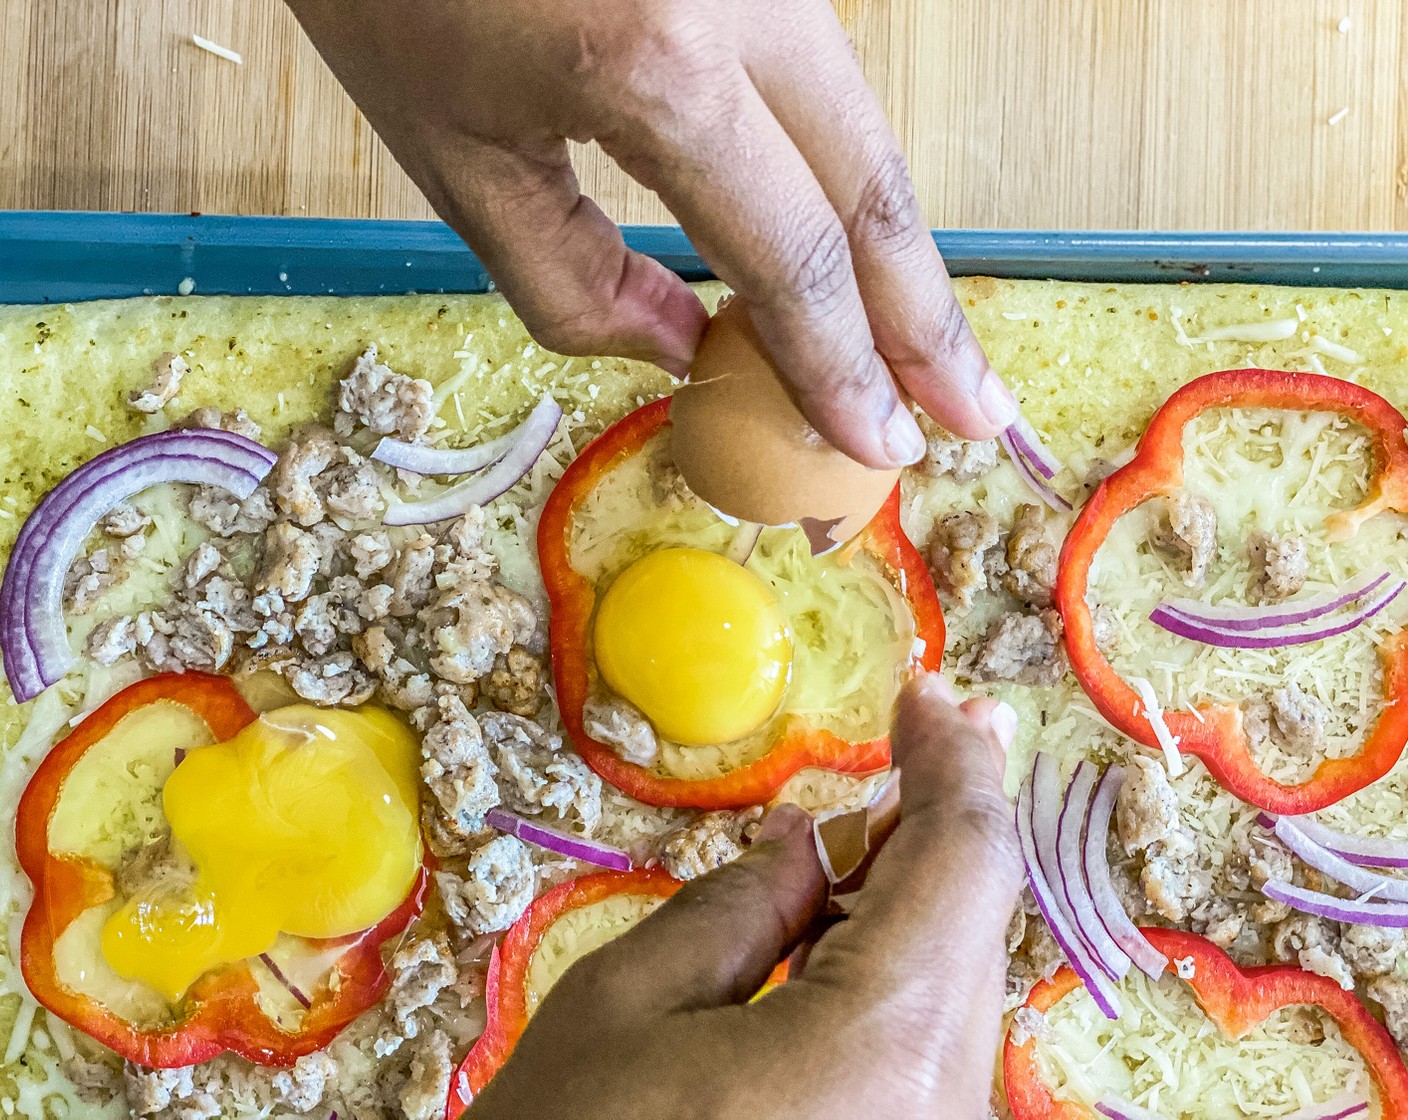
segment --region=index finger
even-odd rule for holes
[[[857,283],[845,228],[813,172],[738,63],[701,88],[684,81],[661,96],[691,106],[664,128],[650,114],[633,121],[629,107],[599,143],[626,171],[659,194],[714,272],[746,301],[753,322],[803,413],[827,440],[854,459],[874,468],[893,468],[919,461],[926,444],[876,346]]]
[[[946,699],[938,674],[929,674],[912,683],[901,696],[892,737],[893,760],[901,770],[901,822],[876,859],[849,920],[830,931],[812,951],[802,981],[886,1004],[902,996],[911,1012],[937,1011],[968,997],[989,980],[1022,882],[1022,867],[1012,817],[990,739]]]

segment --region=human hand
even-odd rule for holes
[[[821,914],[827,893],[806,814],[794,809],[775,809],[743,858],[687,886],[631,931],[569,968],[544,1000],[510,1058],[470,1108],[469,1120],[569,1115],[579,1120],[706,1115],[715,1120],[794,1117],[883,1120],[919,1116],[986,1117],[1001,1016],[1004,968],[1003,938],[1021,883],[1021,862],[1001,779],[999,735],[1010,743],[1015,717],[986,699],[955,708],[936,674],[913,683],[901,698],[892,741],[901,776],[902,820],[875,860],[849,918],[827,930],[811,948],[802,973],[750,1004],[775,965],[801,944]]]
[[[869,466],[898,466],[921,458],[925,445],[893,378],[936,420],[962,437],[988,438],[1015,419],[1016,407],[966,323],[916,201],[904,159],[828,0],[492,0],[288,0],[306,31],[406,171],[479,256],[536,338],[547,348],[568,354],[610,353],[655,361],[678,374],[687,370],[707,316],[685,282],[658,263],[626,249],[618,230],[580,189],[568,159],[567,140],[596,141],[623,168],[664,200],[716,274],[747,300],[757,327],[811,422],[836,446]]]

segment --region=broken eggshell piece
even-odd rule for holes
[[[674,392],[671,407],[673,457],[690,489],[724,517],[771,526],[797,525],[806,534],[814,554],[821,555],[853,538],[875,516],[898,482],[899,470],[873,470],[855,461],[824,440],[799,411],[765,349],[742,302],[735,298],[726,303],[711,320],[692,366],[689,380]]]
[[[898,825],[900,816],[900,771],[893,768],[883,784],[863,807],[851,810],[836,810],[818,815],[813,822],[813,834],[820,862],[830,884],[833,897],[854,893],[862,887],[867,871],[884,842]]]

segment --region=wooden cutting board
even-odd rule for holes
[[[1408,0],[837,0],[867,71],[912,159],[913,173],[927,217],[935,226],[1408,229]],[[278,0],[0,0],[0,206],[427,218],[429,209],[360,118]],[[578,159],[586,186],[619,221],[667,221],[664,209],[593,150]],[[242,53],[243,65],[226,62],[191,45],[193,31]]]

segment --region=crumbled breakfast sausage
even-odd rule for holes
[[[974,594],[989,590],[989,553],[996,554],[1001,535],[995,520],[983,511],[959,511],[942,516],[936,524],[930,546],[930,563],[940,587],[953,596],[963,609],[971,608]]]
[[[530,720],[504,712],[488,711],[479,715],[479,724],[485,740],[491,747],[500,775],[499,791],[506,808],[533,816],[553,808],[559,818],[576,818],[585,834],[591,835],[601,819],[601,780],[575,753],[562,749],[561,739]]]
[[[744,838],[747,830],[761,819],[762,808],[754,807],[740,812],[730,811],[707,812],[667,834],[661,843],[660,860],[667,872],[679,880],[692,880],[737,858],[744,852]]]
[[[1247,541],[1247,550],[1251,568],[1251,598],[1259,603],[1270,603],[1285,599],[1300,591],[1307,579],[1309,567],[1306,540],[1295,536],[1283,536],[1258,529],[1250,534]]]
[[[212,406],[201,406],[192,411],[172,426],[179,429],[200,428],[227,431],[255,441],[261,440],[262,432],[260,426],[242,409],[238,409],[233,412],[224,411]]]
[[[140,657],[145,666],[155,672],[198,670],[217,671],[227,665],[234,648],[234,632],[227,622],[213,611],[205,601],[180,598],[164,611],[140,614],[133,627]]]
[[[510,713],[530,718],[536,715],[542,706],[546,681],[546,670],[542,661],[520,646],[516,646],[504,654],[498,656],[490,673],[480,683],[480,693],[483,700],[491,706]]]
[[[311,425],[292,438],[270,474],[270,485],[279,513],[306,529],[324,519],[326,511],[320,487],[321,475],[331,466],[343,463],[343,449],[326,429]]]
[[[299,602],[308,596],[319,567],[320,553],[317,540],[312,534],[288,521],[277,521],[265,533],[265,551],[262,565],[255,582],[256,591],[268,591],[277,593],[285,603]]]
[[[124,1076],[127,1102],[133,1114],[140,1117],[151,1116],[169,1108],[174,1101],[187,1100],[194,1092],[192,1073],[193,1066],[149,1070],[128,1062],[124,1067]]]
[[[1328,707],[1316,697],[1304,692],[1293,682],[1287,686],[1275,689],[1270,695],[1270,710],[1272,722],[1279,739],[1288,752],[1300,757],[1309,757],[1324,750],[1326,729],[1331,714]]]
[[[1035,615],[1014,613],[1002,615],[991,624],[983,638],[971,646],[958,660],[958,673],[977,681],[1011,681],[1028,686],[1049,686],[1058,683],[1065,674],[1065,657],[1059,646],[1061,627],[1059,615],[1052,609]]]
[[[436,1120],[444,1115],[451,1077],[455,1068],[451,1040],[445,1031],[436,1029],[414,1048],[407,1082],[400,1090],[398,1100],[405,1120]]]
[[[1188,830],[1181,830],[1167,838],[1154,842],[1145,850],[1145,862],[1141,872],[1141,882],[1150,908],[1172,922],[1184,921],[1211,896],[1212,875],[1199,858],[1198,845]]]
[[[240,501],[222,489],[211,486],[198,486],[189,497],[189,513],[195,522],[219,536],[227,538],[240,534],[262,534],[269,526],[276,516],[272,497],[268,489],[262,486],[254,490],[248,498]]]
[[[343,706],[354,707],[369,701],[376,691],[377,681],[360,663],[350,651],[340,651],[324,656],[301,661],[285,663],[278,668],[293,690],[303,699],[320,706]]]
[[[98,624],[90,633],[86,642],[86,654],[100,665],[111,666],[124,656],[132,654],[136,648],[135,622],[134,617],[119,615]]]
[[[1294,962],[1307,971],[1326,976],[1334,980],[1345,990],[1353,989],[1353,978],[1348,965],[1339,952],[1339,937],[1331,925],[1318,917],[1297,913],[1278,923],[1272,930],[1271,946],[1275,959],[1286,962]]]
[[[414,442],[425,434],[434,419],[433,386],[427,381],[396,373],[378,360],[378,346],[372,343],[356,360],[352,370],[338,385],[336,431],[344,437],[352,433],[355,420],[380,435],[390,435],[407,442]]]
[[[1181,563],[1183,581],[1190,587],[1200,587],[1204,583],[1208,568],[1217,551],[1217,520],[1214,508],[1206,499],[1181,491],[1153,504],[1149,538],[1153,546]]]
[[[1232,950],[1246,928],[1246,916],[1225,899],[1211,898],[1202,903],[1192,915],[1191,923],[1195,932],[1199,932],[1214,944],[1226,951]]]
[[[583,707],[584,732],[593,739],[608,746],[626,761],[645,767],[653,765],[659,757],[659,743],[653,727],[643,712],[621,697],[603,692],[593,692],[587,699]]]
[[[88,556],[76,558],[65,577],[65,588],[64,592],[67,609],[74,612],[82,612],[88,609],[110,589],[127,579],[128,573],[108,547],[94,549]]]
[[[350,449],[342,448],[344,464],[329,471],[323,480],[325,488],[324,502],[328,514],[339,527],[346,529],[378,520],[383,506],[380,482],[372,464]]]
[[[1408,980],[1395,976],[1386,975],[1373,978],[1366,985],[1367,995],[1382,1007],[1386,1027],[1401,1049],[1408,1049]]]
[[[120,894],[128,897],[140,895],[147,897],[178,896],[187,892],[196,879],[197,870],[194,864],[175,844],[171,832],[166,832],[129,854],[118,867],[114,879]]]
[[[1388,975],[1395,972],[1398,962],[1408,947],[1404,929],[1352,924],[1347,924],[1342,928],[1340,945],[1341,953],[1357,978],[1364,979]]]
[[[298,1058],[291,1068],[274,1072],[271,1081],[271,1087],[284,1106],[296,1112],[307,1113],[322,1103],[331,1083],[335,1083],[337,1067],[333,1059],[324,1052],[316,1051]]]
[[[1167,840],[1180,830],[1177,795],[1170,784],[1164,767],[1157,759],[1136,753],[1132,755],[1116,802],[1116,819],[1118,835],[1126,853],[1131,854],[1148,848],[1155,843]]]
[[[102,532],[112,537],[125,539],[144,532],[154,524],[152,518],[129,503],[123,501],[111,509],[99,522],[99,527]]]
[[[423,735],[421,776],[440,805],[454,830],[467,835],[482,830],[484,813],[500,803],[500,793],[496,783],[497,769],[486,748],[480,725],[456,695],[446,694],[439,698],[439,720]]]
[[[392,590],[387,609],[391,617],[404,618],[414,614],[429,601],[434,586],[435,540],[427,534],[422,534],[401,546],[386,572],[386,582]]]
[[[358,534],[348,544],[348,554],[354,566],[354,572],[358,580],[366,581],[373,575],[380,573],[390,564],[395,554],[389,534],[386,530],[375,530]]]
[[[405,1040],[417,1038],[421,1032],[421,1011],[431,1006],[443,991],[456,983],[458,972],[448,941],[443,934],[426,937],[413,937],[402,944],[391,956],[388,969],[392,979],[385,1005],[395,1025],[395,1030],[384,1030],[378,1038],[375,1051],[380,1058],[395,1052]]]
[[[533,639],[537,628],[537,617],[532,605],[526,598],[500,584],[484,579],[474,579],[440,588],[423,614],[430,641],[432,669],[442,678],[457,683],[476,682],[491,671],[498,657]]]
[[[928,474],[937,477],[950,474],[958,483],[971,482],[983,476],[996,466],[998,459],[998,448],[996,440],[966,440],[953,435],[921,414],[918,421],[925,431],[927,447],[923,468]]]
[[[514,836],[500,835],[480,846],[470,854],[464,877],[448,871],[436,871],[434,877],[447,915],[456,928],[472,936],[504,930],[520,917],[533,900],[536,883],[536,872],[529,847]]]
[[[168,353],[160,356],[152,365],[152,380],[147,387],[132,391],[127,398],[128,407],[136,411],[150,414],[162,411],[179,392],[181,381],[190,368],[184,358],[177,354]]]
[[[431,677],[400,654],[397,640],[387,625],[373,625],[351,639],[352,650],[380,681],[379,694],[384,702],[398,710],[414,712],[434,703],[435,699]],[[403,641],[409,636],[397,628],[397,632]],[[428,719],[422,730],[428,729]]]
[[[202,542],[187,557],[182,567],[181,576],[181,584],[186,591],[196,590],[212,575],[219,569],[224,559],[220,551],[210,542]]]
[[[1051,607],[1057,569],[1058,547],[1043,507],[1032,504],[1021,504],[1017,509],[1012,530],[1008,536],[1006,547],[1007,572],[1003,577],[1003,585],[1010,594],[1032,607],[1044,608]]]

